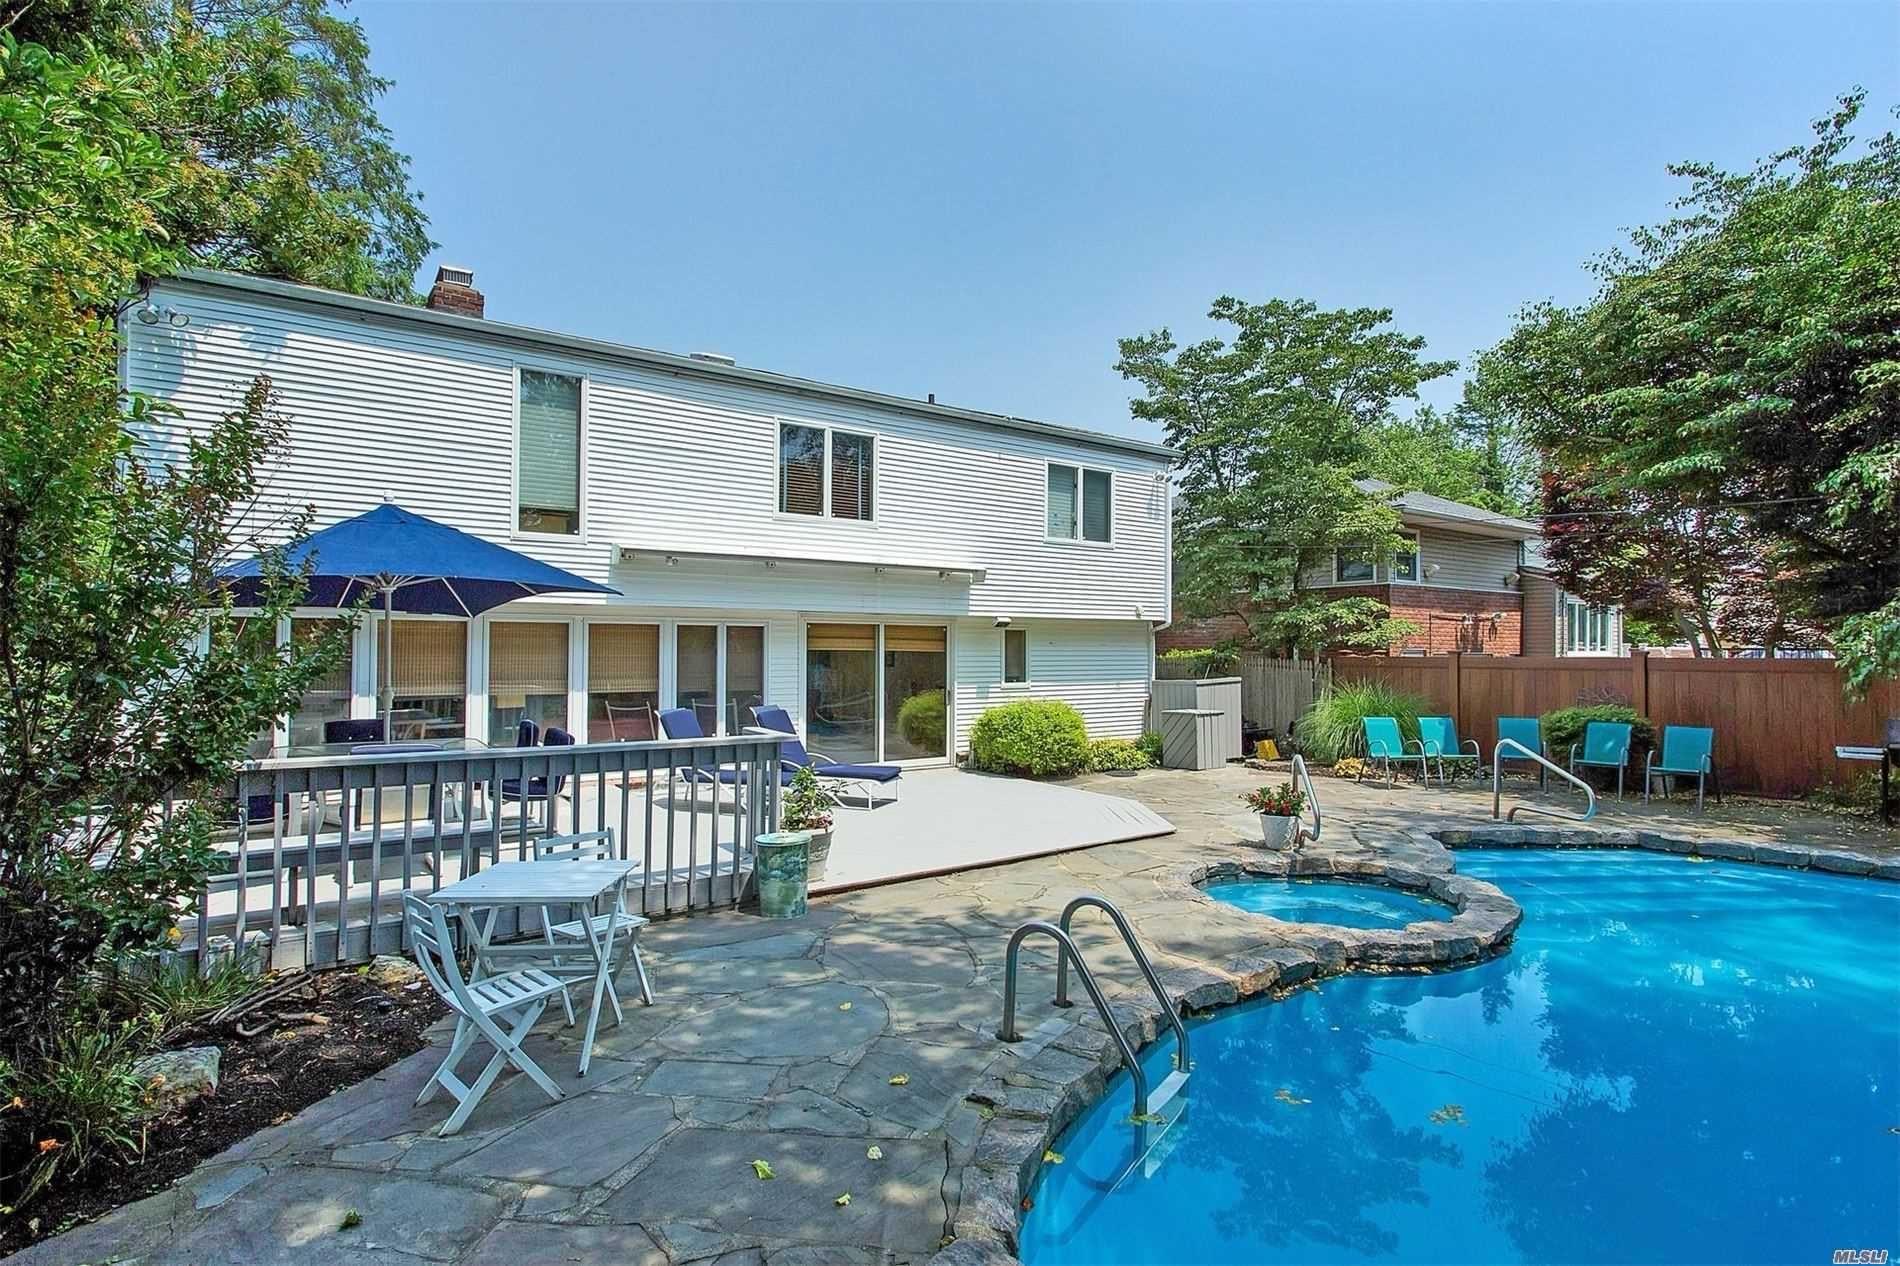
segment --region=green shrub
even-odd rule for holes
[[[1560,765],[1567,764],[1570,746],[1582,743],[1588,722],[1595,721],[1632,724],[1630,752],[1632,764],[1640,768],[1644,757],[1655,746],[1655,732],[1652,723],[1625,704],[1598,704],[1563,708],[1544,713],[1540,719],[1541,732],[1549,758]]]
[[[1163,738],[1159,731],[1145,731],[1137,741],[1137,745],[1148,758],[1150,765],[1158,767],[1162,764],[1163,746]]]
[[[1214,647],[1193,649],[1181,648],[1160,652],[1157,657],[1161,662],[1186,664],[1193,677],[1202,678],[1232,671],[1239,664],[1239,652],[1233,644],[1225,643]]]
[[[1302,753],[1326,765],[1366,754],[1363,719],[1370,716],[1396,717],[1403,739],[1410,740],[1418,738],[1418,716],[1434,714],[1432,704],[1424,697],[1375,680],[1339,684],[1317,698],[1311,709],[1295,723],[1294,737]]]
[[[1147,769],[1155,763],[1138,742],[1124,738],[1103,738],[1089,741],[1086,767],[1092,772],[1127,771]]]
[[[946,726],[946,699],[944,689],[934,689],[921,692],[905,699],[899,709],[897,718],[899,731],[908,743],[927,752],[942,753],[944,749]]]
[[[1070,775],[1085,767],[1088,756],[1088,742],[1083,718],[1072,706],[1056,700],[1020,700],[986,710],[974,723],[970,741],[970,763],[973,768],[996,772],[1041,777]]]

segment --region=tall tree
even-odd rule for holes
[[[293,279],[357,293],[410,301],[415,273],[432,244],[405,157],[397,151],[374,106],[389,84],[370,70],[364,32],[327,0],[0,0],[0,27],[19,41],[81,60],[97,52],[110,64],[147,69],[167,86],[142,97],[140,127],[179,157],[179,188],[154,210],[153,228],[184,250],[186,262]]]
[[[49,1180],[88,1159],[87,1140],[128,1136],[125,1062],[137,1051],[103,1030],[91,983],[102,961],[163,942],[182,899],[203,884],[213,829],[245,747],[344,651],[347,620],[331,635],[278,648],[274,633],[303,590],[276,557],[259,610],[240,620],[212,583],[220,565],[300,527],[302,517],[260,523],[253,514],[257,473],[285,438],[268,381],[258,380],[237,407],[179,451],[155,454],[140,446],[156,406],[120,388],[118,322],[141,281],[201,260],[380,293],[405,294],[420,239],[403,224],[406,197],[373,171],[381,133],[358,109],[366,85],[338,69],[360,61],[359,33],[313,6],[242,1],[162,12],[148,4],[19,1],[0,10],[0,682],[0,1104],[0,1216],[13,1215]],[[116,1064],[59,1074],[62,1059],[94,1036]],[[311,71],[326,43],[342,62]],[[21,41],[29,29],[57,47]]]
[[[1372,436],[1393,423],[1393,402],[1415,398],[1420,384],[1451,372],[1454,363],[1423,359],[1424,341],[1391,328],[1391,312],[1383,309],[1322,310],[1308,301],[1273,300],[1259,305],[1224,296],[1211,305],[1209,318],[1233,327],[1231,342],[1213,338],[1180,348],[1167,329],[1121,340],[1117,370],[1146,389],[1131,405],[1133,415],[1160,424],[1169,443],[1181,449],[1175,519],[1177,599],[1188,614],[1232,613],[1244,617],[1259,641],[1306,648],[1341,644],[1381,649],[1414,629],[1370,597],[1332,598],[1300,584],[1301,566],[1344,544],[1386,551],[1398,548],[1397,515],[1353,484],[1372,462]]]
[[[1696,627],[1706,645],[1817,631],[1834,641],[1853,690],[1900,669],[1900,153],[1891,131],[1857,150],[1851,131],[1863,103],[1857,92],[1816,125],[1814,143],[1779,151],[1743,174],[1691,163],[1671,169],[1689,183],[1674,217],[1597,262],[1603,285],[1593,302],[1573,310],[1540,304],[1524,311],[1511,335],[1479,360],[1476,390],[1524,429],[1547,465],[1546,508],[1572,527],[1553,537],[1553,560],[1565,583],[1584,594],[1669,613]]]

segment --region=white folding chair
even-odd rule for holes
[[[650,920],[621,910],[600,914],[586,913],[581,918],[554,923],[548,907],[542,906],[540,912],[547,943],[555,952],[556,970],[561,968],[559,951],[564,947],[598,945],[605,936],[622,941],[614,962],[609,965],[607,995],[618,1023],[625,1018],[613,984],[630,957],[635,966],[643,1004],[652,1005],[650,984],[638,946],[637,934]],[[615,854],[614,836],[610,829],[573,835],[541,837],[535,841],[535,860],[614,860]],[[575,1023],[571,1005],[564,993],[563,999],[569,1025]]]
[[[459,1104],[437,1131],[444,1136],[458,1132],[506,1065],[512,1063],[553,1099],[560,1100],[565,1094],[522,1049],[522,1043],[555,993],[565,997],[565,984],[539,969],[528,968],[469,982],[458,968],[444,910],[413,894],[405,894],[405,916],[415,957],[426,978],[458,1018],[448,1054],[415,1101],[418,1106],[429,1101],[439,1087],[446,1090]],[[473,1083],[463,1083],[453,1069],[479,1036],[496,1050]]]

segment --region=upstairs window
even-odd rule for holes
[[[518,529],[523,532],[575,535],[579,533],[581,384],[578,378],[522,368],[519,378]]]
[[[780,513],[860,520],[872,519],[875,464],[874,437],[783,422],[780,427],[778,508]]]
[[[1112,478],[1109,472],[1053,463],[1047,469],[1046,500],[1046,534],[1053,540],[1082,540],[1105,543],[1111,540],[1112,510]]]
[[[1408,581],[1417,582],[1420,578],[1418,537],[1416,533],[1403,534],[1405,541],[1395,552],[1392,569],[1392,579],[1399,581]]]
[[[1343,547],[1334,551],[1334,581],[1338,583],[1369,582],[1375,579],[1374,561],[1369,550]]]

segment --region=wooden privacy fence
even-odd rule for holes
[[[1839,767],[1834,756],[1835,745],[1879,743],[1887,716],[1900,716],[1900,681],[1879,682],[1861,703],[1844,700],[1838,666],[1825,660],[1655,658],[1638,651],[1628,657],[1492,657],[1458,654],[1422,657],[1338,657],[1332,662],[1337,681],[1378,680],[1425,696],[1434,707],[1455,718],[1461,736],[1478,739],[1487,751],[1495,739],[1498,716],[1532,716],[1578,704],[1618,702],[1633,706],[1656,725],[1707,725],[1715,729],[1715,758],[1724,788],[1791,797],[1860,772],[1860,766]]]
[[[1214,676],[1235,676],[1241,680],[1241,711],[1245,729],[1271,730],[1276,737],[1283,735],[1296,719],[1305,713],[1332,678],[1332,667],[1324,661],[1283,659],[1260,653],[1242,652],[1234,668],[1227,674],[1208,674]],[[1166,680],[1201,676],[1192,661],[1157,659],[1157,677]]]

